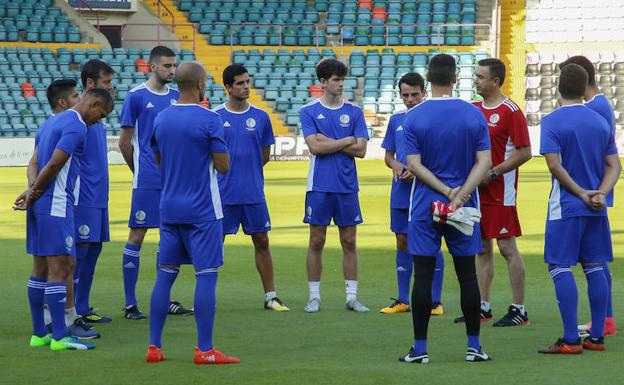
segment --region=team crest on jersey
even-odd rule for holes
[[[350,118],[349,115],[345,114],[342,114],[340,117],[340,122],[344,124],[348,124],[350,122]]]
[[[68,249],[70,249],[73,245],[74,241],[72,236],[67,236],[65,240],[67,250]]]
[[[495,124],[499,122],[500,118],[499,114],[495,113],[491,115],[489,121],[490,119],[490,123]]]
[[[90,230],[89,226],[85,225],[81,225],[78,230],[79,234],[83,237],[87,237],[89,235],[90,231]]]
[[[140,210],[135,213],[135,220],[136,218],[137,222],[141,222],[145,221],[146,215],[146,213],[142,210]]]
[[[249,118],[247,119],[246,120],[246,129],[249,131],[255,131],[256,122],[254,118]]]

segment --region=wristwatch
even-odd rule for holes
[[[494,169],[490,169],[489,172],[489,176],[492,181],[497,180],[495,179],[499,176],[498,175]]]

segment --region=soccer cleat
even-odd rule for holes
[[[264,309],[277,311],[278,312],[286,312],[290,310],[288,307],[286,307],[278,297],[274,297],[274,298],[264,302]]]
[[[194,310],[192,309],[188,309],[183,307],[180,302],[176,301],[171,301],[170,304],[168,311],[168,314],[177,315],[190,315],[194,314]]]
[[[604,336],[616,335],[617,331],[617,325],[615,319],[612,317],[606,317],[605,321],[605,325],[603,333]],[[588,336],[591,329],[591,325],[592,325],[591,321],[586,324],[582,325],[578,325],[578,329],[580,333],[584,336]]]
[[[397,299],[393,298],[391,298],[393,301],[389,306],[385,307],[380,310],[380,313],[385,314],[393,314],[405,312],[409,312],[411,310],[410,309],[409,305]]]
[[[104,316],[102,316],[96,313],[93,309],[94,308],[90,308],[88,312],[86,314],[82,315],[82,317],[86,322],[91,323],[110,323],[112,320],[112,318]]]
[[[485,323],[490,321],[493,319],[492,315],[491,310],[485,311],[482,309],[480,309],[480,321],[481,323]],[[454,319],[454,323],[465,323],[465,321],[464,316],[461,316]]]
[[[133,305],[123,309],[124,313],[124,317],[127,319],[133,320],[137,320],[146,319],[146,317],[143,313],[139,311],[137,305]]]
[[[402,362],[411,363],[428,364],[429,362],[429,358],[428,353],[425,352],[425,353],[417,355],[414,352],[412,347],[406,355],[399,357],[399,361]]]
[[[311,298],[308,302],[304,309],[304,312],[309,313],[314,313],[319,312],[320,308],[320,299],[318,298]]]
[[[146,362],[151,363],[156,363],[165,360],[165,357],[161,348],[159,348],[154,345],[149,345],[147,350],[146,357]]]
[[[367,307],[360,303],[357,299],[349,300],[346,304],[346,309],[351,310],[359,313],[363,313],[371,311]]]
[[[53,336],[49,333],[41,337],[34,335],[31,336],[30,341],[30,347],[41,347],[45,346],[50,345],[52,337]]]
[[[197,347],[195,347],[194,364],[235,364],[240,362],[240,359],[227,355],[219,351],[213,347],[210,351],[203,352]]]
[[[55,351],[68,350],[87,350],[94,349],[96,345],[92,343],[81,341],[81,340],[71,336],[65,336],[59,340],[51,339],[50,346],[51,350]]]
[[[431,315],[436,316],[442,315],[444,314],[444,310],[442,304],[443,303],[435,302],[432,304]]]
[[[524,326],[530,324],[528,317],[528,313],[525,311],[524,315],[516,306],[510,305],[507,313],[504,317],[497,321],[492,325],[495,327]]]
[[[100,337],[100,334],[94,330],[92,326],[85,322],[85,320],[81,317],[77,317],[73,324],[68,327],[68,331],[70,335],[76,338],[85,339],[95,339]]]
[[[580,337],[576,342],[572,343],[566,342],[564,339],[560,338],[553,344],[547,347],[542,348],[538,350],[539,353],[548,354],[581,354],[583,351],[583,345],[581,344]]]
[[[465,359],[467,362],[481,362],[490,361],[491,357],[486,353],[482,351],[481,347],[478,349],[468,347],[467,350],[466,354]]]
[[[605,343],[604,341],[604,337],[601,337],[597,339],[594,339],[590,337],[586,337],[588,338],[585,338],[582,345],[583,349],[587,350],[598,351],[605,351],[606,349]]]

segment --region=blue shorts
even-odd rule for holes
[[[109,242],[110,240],[109,225],[108,208],[99,208],[85,207],[80,205],[74,207],[74,216],[75,238],[77,243],[94,243]]]
[[[467,236],[449,225],[435,223],[429,218],[425,220],[410,221],[408,227],[408,251],[411,255],[424,256],[435,256],[439,253],[441,245],[441,238],[444,237],[447,246],[452,256],[473,256],[482,251],[482,246],[479,223],[474,226],[474,232],[472,236]]]
[[[328,226],[333,218],[334,224],[341,227],[357,225],[363,223],[357,192],[351,193],[335,193],[310,191],[306,193],[304,223],[324,226]]]
[[[73,218],[66,218],[53,216],[46,214],[36,213],[29,210],[27,213],[27,228],[26,245],[27,253],[37,256],[45,257],[50,256],[63,256],[67,255],[76,256],[74,237],[75,234]]]
[[[161,190],[159,189],[133,189],[132,194],[131,210],[128,227],[130,228],[156,228],[160,227],[160,213],[159,209]]]
[[[223,265],[223,225],[221,220],[217,220],[194,224],[162,224],[160,230],[160,238],[158,258],[158,263],[162,265],[171,265],[192,264],[196,270],[201,270],[209,268],[216,268]]]
[[[271,230],[271,226],[268,208],[266,202],[261,203],[233,205],[223,205],[223,228],[224,234],[236,234],[242,223],[243,231],[247,235],[267,232]]]
[[[402,209],[392,208],[390,210],[390,228],[392,232],[400,234],[408,234],[409,212],[409,208]]]
[[[550,220],[546,221],[544,256],[544,260],[546,264],[571,266],[580,263],[596,263],[613,261],[612,243],[608,216],[588,216],[586,217],[575,217],[556,220]]]

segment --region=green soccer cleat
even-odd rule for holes
[[[55,338],[51,338],[50,349],[54,351],[69,350],[87,350],[94,349],[96,345],[92,343],[85,342],[81,340],[71,336],[66,336],[58,340],[53,339]]]
[[[49,333],[41,337],[34,335],[31,336],[30,341],[30,346],[33,347],[41,347],[45,346],[50,345],[52,337],[52,333]]]

